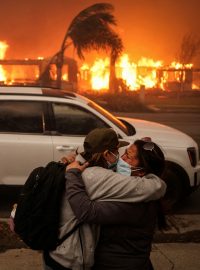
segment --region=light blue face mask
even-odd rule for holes
[[[124,175],[130,176],[132,171],[131,168],[131,166],[121,158],[119,158],[117,165],[117,167],[116,172]]]
[[[130,165],[121,158],[119,158],[117,165],[117,167],[116,172],[124,175],[131,176],[132,173],[135,172],[143,170],[143,168],[141,167],[131,167],[131,165]]]

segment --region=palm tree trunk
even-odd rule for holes
[[[56,66],[57,68],[57,88],[60,89],[62,88],[62,71],[63,61],[63,57],[60,53],[58,57],[60,58],[57,60]]]
[[[65,49],[71,45],[73,43],[71,42],[65,45],[66,40],[64,40],[62,44],[61,48],[58,54],[57,55],[57,60],[56,64],[57,70],[57,88],[60,89],[62,88],[62,69],[64,62],[64,55]]]
[[[116,61],[116,56],[112,53],[111,52],[110,63],[110,69],[109,84],[109,92],[113,94],[117,93],[118,91],[118,87],[116,75],[115,65]]]

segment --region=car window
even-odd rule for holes
[[[95,115],[83,108],[78,106],[69,104],[53,103],[53,105],[52,103],[55,120],[56,131],[60,133],[60,134],[77,135],[87,135],[92,129],[96,128],[105,127],[109,127],[107,124]]]
[[[43,107],[42,103],[29,101],[0,101],[0,132],[4,132],[31,133],[43,133],[44,125],[44,118]]]

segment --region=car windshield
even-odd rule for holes
[[[129,133],[127,127],[118,119],[106,110],[94,102],[92,101],[91,100],[88,104],[89,106],[97,111],[110,121],[113,123],[127,135],[129,135]]]

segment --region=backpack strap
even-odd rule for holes
[[[71,229],[73,230],[71,230],[61,238],[59,240],[58,238],[57,245],[57,246],[61,245],[64,241],[76,231],[80,226],[80,225],[84,224],[81,222],[77,224]]]

